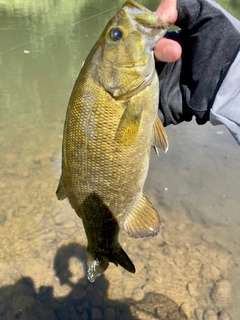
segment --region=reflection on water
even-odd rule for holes
[[[1,70],[0,87],[0,145],[1,149],[0,172],[0,319],[102,319],[203,319],[203,313],[206,319],[238,319],[240,311],[238,303],[240,296],[239,248],[240,220],[239,212],[240,164],[239,147],[224,127],[198,126],[193,123],[187,123],[167,128],[170,144],[169,152],[158,157],[152,155],[151,168],[146,185],[146,192],[162,217],[163,225],[162,234],[153,239],[133,240],[122,231],[121,240],[137,269],[135,276],[113,265],[93,285],[86,281],[85,258],[86,239],[81,222],[67,202],[58,202],[55,193],[60,171],[62,131],[66,108],[72,87],[84,59],[105,24],[118,8],[110,9],[121,5],[123,1],[97,1],[78,1],[48,0],[37,2],[18,0],[2,0],[0,4],[0,66]],[[224,0],[220,3],[239,18],[240,10],[235,1]],[[158,0],[141,2],[152,9],[157,8]]]

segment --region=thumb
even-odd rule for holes
[[[175,41],[168,39],[162,38],[157,44],[154,51],[155,53],[155,57],[157,61],[168,62],[172,62],[176,61],[180,58],[182,51],[181,46]]]
[[[156,11],[163,21],[173,24],[177,21],[178,16],[177,5],[177,0],[162,0],[159,6]]]

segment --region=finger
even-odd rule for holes
[[[162,38],[157,44],[154,50],[155,57],[157,61],[168,62],[172,62],[176,61],[180,58],[182,51],[181,47],[178,42],[177,42],[173,40]]]
[[[177,21],[178,16],[177,7],[177,0],[162,0],[159,6],[156,11],[163,20],[163,21],[173,24]]]

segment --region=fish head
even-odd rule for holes
[[[127,1],[122,8],[109,22],[105,28],[94,49],[94,60],[98,67],[98,76],[100,84],[115,98],[128,98],[145,87],[151,82],[151,78],[155,70],[155,66],[153,50],[156,44],[165,34],[169,26],[167,23],[163,22],[156,12],[151,11],[134,1]]]

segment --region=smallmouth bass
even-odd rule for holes
[[[157,235],[160,229],[160,217],[143,193],[143,188],[149,166],[151,147],[152,145],[158,153],[158,149],[167,150],[168,146],[167,136],[158,115],[158,101],[159,90],[154,58],[153,49],[159,39],[163,37],[169,27],[156,14],[134,1],[127,1],[122,8],[108,23],[99,39],[91,50],[80,72],[73,89],[67,110],[63,136],[62,161],[62,173],[57,191],[59,201],[67,197],[70,203],[78,215],[82,219],[88,242],[87,253],[88,280],[93,281],[106,270],[110,262],[120,265],[128,271],[134,273],[135,267],[130,259],[119,243],[118,236],[121,223],[131,237],[151,237]]]

